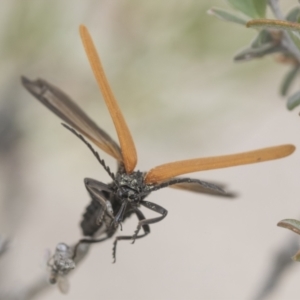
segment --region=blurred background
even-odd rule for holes
[[[278,94],[278,88],[282,75],[289,68],[276,64],[271,58],[238,64],[232,62],[233,55],[254,37],[255,31],[221,21],[207,15],[206,11],[212,6],[228,7],[223,0],[206,1],[146,1],[124,0],[119,1],[97,0],[75,1],[1,0],[0,20],[0,236],[11,239],[10,247],[0,260],[0,299],[9,299],[19,290],[19,295],[45,274],[44,255],[47,248],[53,250],[58,242],[75,243],[80,237],[79,220],[90,200],[83,183],[84,176],[106,182],[110,180],[85,145],[60,125],[60,120],[33,98],[20,84],[20,76],[25,75],[31,79],[42,78],[58,86],[70,96],[103,128],[117,140],[115,130],[92,74],[79,38],[78,27],[82,22],[89,28],[103,62],[106,73],[134,137],[139,157],[138,170],[145,171],[162,163],[183,159],[234,153],[281,144],[292,143],[300,147],[298,111],[288,112]],[[275,226],[283,218],[300,218],[299,155],[298,151],[290,157],[272,162],[192,174],[196,178],[224,183],[230,191],[238,193],[237,199],[230,200],[167,189],[151,194],[149,200],[165,207],[169,213],[165,220],[152,226],[150,235],[132,245],[128,242],[119,242],[116,264],[112,264],[112,240],[93,246],[85,260],[70,277],[71,288],[67,296],[61,294],[55,286],[36,298],[41,299],[290,299],[299,298],[299,264],[291,263],[277,282],[272,276],[280,251],[287,251],[281,258],[288,263],[299,247],[296,234]],[[136,226],[136,219],[132,218],[123,225],[124,234],[132,234]],[[114,170],[115,160],[100,152],[109,166]],[[297,2],[284,0],[282,4],[285,12]],[[264,297],[265,286],[275,287]],[[150,211],[144,210],[146,216],[152,216]]]

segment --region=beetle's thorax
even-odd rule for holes
[[[141,200],[147,189],[147,185],[145,185],[144,180],[144,175],[143,173],[139,171],[135,171],[130,174],[123,173],[121,174],[117,174],[116,179],[118,187],[117,188],[117,195],[120,199],[121,200],[125,200],[125,199],[132,203],[137,203]]]

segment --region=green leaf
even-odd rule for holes
[[[300,234],[300,221],[293,219],[287,219],[280,221],[277,225],[277,226],[289,229],[293,231],[298,234]]]
[[[280,46],[277,46],[272,43],[267,43],[265,44],[264,44],[259,47],[253,48],[255,47],[250,47],[243,50],[238,53],[234,56],[234,61],[248,61],[252,59],[259,58],[269,54],[273,54],[275,52],[280,52],[281,49]]]
[[[252,0],[254,6],[257,12],[259,17],[263,17],[262,18],[266,16],[267,0]]]
[[[299,23],[300,11],[300,7],[296,7],[294,8],[288,12],[287,17],[286,15],[286,19],[287,21]]]
[[[300,91],[298,91],[298,92],[292,95],[288,98],[287,104],[287,108],[290,110],[292,110],[299,105],[300,105]]]
[[[261,30],[252,42],[251,41],[250,47],[244,49],[237,54],[235,55],[234,60],[237,61],[247,61],[253,59],[262,57],[266,55],[275,53],[276,52],[280,52],[285,49],[275,40],[274,41],[274,37],[269,31],[265,30]]]
[[[286,96],[291,86],[291,85],[294,81],[299,70],[299,66],[292,68],[285,76],[283,80],[281,85],[280,92],[282,96]]]
[[[247,19],[240,17],[233,13],[229,11],[218,8],[212,8],[206,12],[210,15],[216,16],[218,18],[222,20],[240,24],[245,26],[248,21]]]
[[[265,17],[267,4],[267,0],[228,0],[229,4],[234,8],[242,12],[246,15],[253,18],[261,18]]]
[[[300,32],[300,24],[298,23],[281,20],[269,19],[256,19],[249,21],[246,25],[247,27],[254,28],[264,29],[268,28],[275,29],[280,29],[295,32]]]

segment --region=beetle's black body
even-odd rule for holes
[[[22,76],[23,86],[35,97],[68,125],[62,124],[85,143],[111,178],[112,182],[108,184],[92,179],[84,179],[85,186],[91,198],[91,203],[86,207],[81,224],[82,231],[85,238],[79,241],[77,246],[81,243],[90,243],[101,242],[113,236],[123,221],[134,213],[139,220],[137,228],[133,236],[119,236],[115,238],[113,254],[115,259],[117,240],[134,240],[146,236],[150,231],[149,225],[160,221],[167,216],[167,209],[144,199],[152,192],[171,185],[178,188],[203,193],[227,197],[233,196],[225,193],[223,189],[218,186],[195,179],[185,178],[176,178],[169,175],[160,180],[147,178],[150,172],[144,173],[135,170],[137,162],[137,154],[131,134],[116,100],[115,99],[105,75],[102,65],[87,29],[82,25],[80,29],[81,38],[96,79],[102,92],[105,102],[113,120],[119,139],[119,145],[110,136],[93,121],[85,113],[74,101],[58,88],[42,79],[32,81]],[[99,155],[85,139],[86,137],[105,152],[117,160],[118,166],[116,174],[111,172]],[[146,219],[140,209],[141,205],[161,215],[155,218]],[[74,255],[77,255],[75,247]],[[139,234],[141,228],[143,232]],[[188,172],[179,173],[184,174]]]
[[[118,240],[133,240],[141,238],[150,233],[150,229],[149,225],[160,221],[166,217],[167,213],[166,209],[154,203],[144,200],[150,193],[169,186],[182,184],[186,183],[190,185],[195,183],[202,193],[211,194],[228,197],[234,196],[231,194],[227,194],[217,185],[196,179],[186,178],[173,178],[164,182],[156,184],[146,184],[144,181],[144,173],[137,171],[127,174],[124,169],[123,165],[119,164],[116,175],[113,174],[90,144],[84,138],[84,137],[68,126],[64,124],[62,124],[85,143],[112,179],[112,183],[106,184],[93,179],[87,178],[84,181],[86,188],[90,195],[92,200],[86,209],[81,224],[82,231],[84,236],[90,237],[90,239],[83,239],[78,242],[74,255],[76,255],[76,249],[80,243],[95,243],[104,241],[112,237],[124,220],[133,214],[136,215],[139,221],[137,228],[133,236],[117,236],[114,241],[113,254],[114,262],[116,258],[116,248]],[[139,207],[144,206],[162,215],[156,218],[146,219]],[[96,236],[105,234],[105,237],[96,239]],[[139,235],[141,227],[144,232]]]
[[[79,130],[88,122],[103,136],[109,145],[113,145],[115,152],[120,151],[119,146],[111,139],[109,135],[95,125],[73,101],[59,89],[43,80],[39,79],[35,81],[31,81],[23,76],[22,81],[27,90],[62,119],[73,127],[62,124],[85,143],[111,178],[112,182],[108,184],[92,179],[85,179],[84,182],[87,190],[91,197],[91,203],[86,207],[81,224],[82,231],[85,238],[79,241],[77,246],[81,243],[93,243],[100,242],[112,237],[124,220],[133,214],[135,214],[139,220],[137,228],[133,236],[119,236],[115,238],[113,253],[114,260],[115,258],[116,245],[118,240],[134,240],[146,236],[150,231],[149,225],[160,221],[167,216],[167,210],[160,206],[144,199],[152,192],[165,187],[172,186],[193,191],[220,196],[231,197],[233,194],[227,194],[217,185],[196,179],[184,178],[172,178],[163,182],[150,184],[146,184],[144,180],[145,174],[139,171],[135,171],[129,174],[126,173],[123,162],[119,160],[116,174],[112,173],[109,168],[89,143],[75,129]],[[146,219],[139,207],[144,206],[161,215],[155,218]],[[72,119],[78,120],[74,118],[73,114],[77,114],[85,123],[79,126]],[[61,103],[66,106],[62,108],[60,107]],[[140,229],[143,229],[143,233],[139,234]]]
[[[105,184],[96,180],[88,178],[84,180],[85,186],[91,197],[91,202],[87,207],[80,225],[84,236],[90,237],[90,239],[83,239],[79,241],[75,250],[74,255],[76,255],[76,250],[80,243],[95,243],[104,241],[113,236],[117,230],[119,225],[127,218],[133,214],[137,216],[139,223],[134,235],[132,236],[117,236],[114,242],[113,253],[114,262],[115,261],[116,248],[118,240],[134,240],[146,236],[150,231],[149,224],[158,222],[164,218],[167,214],[167,210],[156,204],[144,200],[152,191],[175,183],[175,181],[158,185],[148,185],[144,183],[144,174],[138,171],[126,175],[123,164],[119,164],[117,173],[114,175],[99,156],[99,155],[85,139],[78,132],[66,125],[62,124],[84,142],[90,149],[113,180],[111,184]],[[147,219],[139,209],[140,205],[144,206],[162,215],[156,218]],[[99,235],[106,235],[103,238],[95,239]],[[138,234],[141,228],[143,228],[144,233]]]
[[[110,190],[110,192],[100,189],[103,187],[103,183],[97,181],[92,179],[85,179],[85,185],[91,197],[91,203],[87,206],[80,225],[84,236],[90,237],[92,239],[84,239],[79,242],[78,245],[83,242],[90,243],[100,242],[110,238],[115,234],[118,228],[118,225],[122,226],[122,222],[133,214],[136,214],[139,220],[144,220],[145,218],[139,209],[140,203],[138,202],[134,204],[128,202],[126,203],[122,198],[118,197],[118,187],[114,182],[107,185]],[[114,245],[113,256],[115,260],[116,245],[118,240],[123,239],[132,239],[132,236],[120,236],[115,239]],[[143,225],[144,234],[140,235],[136,235],[136,239],[142,237],[149,233],[150,229],[148,225]],[[142,195],[141,202],[146,196],[148,195]],[[103,200],[99,200],[100,197]]]
[[[107,235],[112,236],[115,232],[115,230],[112,226],[110,232],[109,229],[111,221],[111,217],[105,216],[101,222],[99,222],[99,216],[103,214],[104,212],[104,207],[102,207],[100,203],[97,199],[92,197],[91,200],[90,204],[87,206],[83,215],[83,218],[80,224],[82,230],[83,236],[92,237],[96,236],[96,233],[104,229],[103,226],[107,227],[106,228],[105,230],[107,233]],[[120,209],[121,205],[118,201],[112,197],[111,196],[110,203],[111,201],[113,207],[116,211]],[[109,193],[105,193],[108,194],[105,196],[109,197]]]
[[[118,240],[134,240],[143,237],[150,233],[150,224],[158,222],[165,218],[167,214],[167,210],[157,204],[144,200],[152,192],[168,186],[195,192],[225,197],[232,197],[236,195],[229,193],[225,193],[221,186],[196,179],[172,177],[164,181],[146,183],[145,175],[150,173],[143,173],[139,171],[126,172],[126,168],[122,159],[118,159],[118,166],[116,174],[112,173],[98,154],[79,132],[82,133],[98,145],[103,150],[115,157],[119,157],[121,152],[119,145],[103,130],[96,125],[70,98],[59,89],[43,80],[39,79],[35,81],[31,81],[23,77],[22,82],[27,90],[63,120],[72,127],[62,124],[85,143],[111,178],[113,182],[106,184],[93,179],[85,179],[84,183],[87,190],[91,197],[91,202],[87,207],[82,220],[81,225],[82,231],[85,238],[81,239],[75,248],[74,255],[76,255],[77,247],[82,243],[92,243],[101,242],[110,238],[115,234],[119,226],[125,220],[134,213],[139,220],[137,228],[135,232],[132,236],[117,236],[114,241],[113,256],[115,261],[116,248]],[[265,153],[267,149],[257,150],[255,155],[249,162],[246,158],[244,164],[254,162],[270,159],[268,155],[263,160],[261,155]],[[161,215],[155,218],[146,219],[140,209],[141,205]],[[229,160],[231,165],[235,165],[230,156],[224,156],[223,160]],[[287,152],[291,153],[294,149],[294,146],[281,146],[288,149]],[[248,153],[237,155],[237,159],[246,157]],[[276,159],[276,146],[274,150],[274,156]],[[141,228],[143,232],[139,234]],[[253,152],[249,152],[251,156]]]

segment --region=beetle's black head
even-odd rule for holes
[[[120,199],[121,200],[126,200],[129,202],[134,203],[138,203],[141,199],[141,195],[144,189],[143,173],[139,171],[137,171],[130,174],[122,173],[124,174],[118,174],[116,180],[118,184],[117,195]]]

